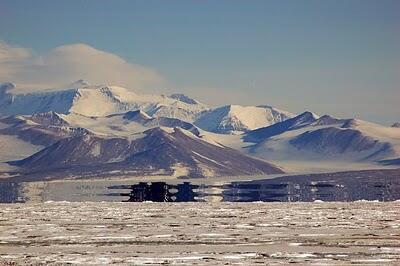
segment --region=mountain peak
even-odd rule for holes
[[[199,102],[194,99],[187,96],[183,94],[179,93],[176,93],[169,96],[169,97],[180,101],[185,103],[192,104],[198,104]]]
[[[311,124],[312,123],[319,119],[319,116],[309,111],[305,111],[299,115],[293,118],[292,117],[294,124],[293,122],[292,127],[297,127],[301,125]]]
[[[342,128],[350,128],[358,126],[360,123],[360,121],[356,119],[348,119],[342,126]]]
[[[275,110],[268,109],[263,107],[234,105],[227,105],[210,110],[202,114],[194,123],[201,128],[215,133],[232,134],[236,134],[270,125],[290,118],[286,114]]]
[[[335,124],[340,123],[341,120],[336,118],[329,115],[323,115],[315,121],[314,125],[331,125]]]
[[[148,114],[141,110],[137,110],[133,111],[130,111],[124,114],[123,117],[125,119],[135,121],[139,120],[141,121],[150,120],[151,118]]]
[[[319,117],[318,115],[314,113],[309,111],[306,111],[297,116],[299,117],[310,118],[314,119],[318,119]]]
[[[311,125],[319,120],[319,116],[311,112],[307,111],[292,118],[287,119],[265,127],[260,128],[250,131],[243,137],[244,141],[249,142],[258,142],[280,134],[286,131],[293,130]]]
[[[9,82],[5,83],[0,84],[0,93],[4,93],[15,88],[17,86],[13,83]]]
[[[50,112],[40,113],[36,113],[31,116],[30,119],[31,120],[36,123],[47,126],[64,126],[68,125],[68,122],[64,119],[58,113],[53,111],[48,111]]]

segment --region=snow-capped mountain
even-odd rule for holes
[[[11,174],[16,178],[21,178],[25,180],[43,179],[44,177],[59,178],[74,176],[166,175],[192,177],[208,177],[226,175],[245,175],[283,173],[279,168],[263,160],[253,158],[233,149],[215,143],[211,143],[201,138],[199,129],[190,123],[174,118],[157,117],[152,118],[140,110],[100,117],[88,117],[78,114],[60,114],[53,112],[41,113],[23,116],[11,116],[0,119],[0,144],[2,138],[15,139],[26,146],[25,151],[18,156],[6,157],[15,160],[10,164],[17,168],[7,175]]]
[[[317,121],[319,117],[315,114],[311,112],[307,111],[297,116],[275,124],[257,129],[249,132],[242,138],[248,142],[258,142],[262,140],[267,139],[273,136],[278,135],[287,131],[303,127],[311,124]],[[324,118],[319,121],[325,121],[326,119]]]
[[[297,116],[269,106],[251,106],[229,105],[211,109],[198,101],[182,94],[174,94],[170,96],[141,94],[117,86],[91,86],[81,79],[60,90],[21,94],[13,93],[15,85],[10,83],[0,85],[0,176],[19,175],[22,179],[37,173],[37,179],[42,175],[63,177],[67,176],[130,175],[165,175],[199,177],[247,175],[281,173],[281,169],[264,160],[271,161],[289,171],[295,171],[293,165],[310,165],[312,169],[323,164],[338,165],[341,161],[346,168],[352,162],[379,166],[400,164],[400,129],[398,124],[389,127],[354,119],[340,119],[325,115],[321,117],[311,112],[305,112]],[[12,166],[4,163],[13,160]]]
[[[162,95],[142,94],[136,93],[124,88],[115,86],[91,86],[81,80],[70,84],[67,88],[55,91],[45,91],[32,93],[18,94],[13,93],[14,84],[7,83],[0,86],[0,116],[13,115],[27,115],[37,113],[42,113],[52,111],[62,114],[75,113],[87,116],[103,116],[135,110],[142,110],[152,116],[178,118],[187,121],[192,121],[201,113],[209,109],[207,106],[184,95],[180,94],[175,94],[170,97]]]
[[[295,117],[268,127],[262,128],[249,132],[243,136],[243,140],[251,145],[250,152],[262,158],[271,160],[316,161],[328,160],[333,161],[338,160],[352,162],[378,162],[383,160],[394,159],[400,156],[400,131],[398,128],[388,127],[360,120],[352,119],[339,119],[326,115],[319,117],[311,112],[305,112]]]
[[[173,94],[169,96],[161,95],[140,94],[121,87],[113,86],[91,86],[83,80],[79,80],[61,89],[54,91],[49,90],[39,92],[22,94],[13,92],[15,84],[7,83],[0,86],[0,116],[15,115],[27,115],[52,111],[61,114],[78,114],[88,117],[103,117],[109,115],[123,113],[128,111],[141,110],[153,117],[160,117],[175,118],[189,122],[194,122],[198,127],[211,132],[226,134],[238,134],[286,120],[294,115],[290,113],[268,106],[251,106],[229,105],[211,109],[206,105],[183,94]]]
[[[262,127],[268,126],[285,120],[294,116],[291,113],[279,110],[269,106],[251,106],[227,105],[207,111],[200,116],[194,123],[201,128],[207,131],[225,134],[239,134],[249,130],[253,130]]]

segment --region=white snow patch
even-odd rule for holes
[[[201,115],[199,119],[196,120],[195,124],[204,129],[209,131],[232,134],[239,134],[246,130],[252,130],[274,124],[293,116],[293,115],[287,112],[282,113],[277,109],[267,106],[258,107],[252,106],[229,105],[216,108]]]
[[[25,158],[39,151],[45,147],[38,145],[34,145],[24,141],[14,136],[8,135],[0,135],[0,163],[9,161],[18,160]]]
[[[190,173],[190,168],[179,163],[178,164],[174,164],[171,168],[175,171],[174,172],[172,175],[175,177],[186,176]]]
[[[101,147],[100,143],[96,143],[92,149],[91,151],[91,155],[95,157],[97,157],[101,155]]]
[[[202,155],[194,151],[192,151],[192,153],[202,158],[212,162],[218,165],[222,166],[224,165],[212,159]]]

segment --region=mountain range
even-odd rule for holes
[[[308,111],[298,115],[266,105],[256,106],[229,105],[218,107],[211,107],[183,94],[162,95],[142,94],[118,86],[91,85],[81,80],[57,90],[46,90],[30,93],[15,93],[15,85],[11,83],[0,84],[0,175],[5,178],[29,180],[109,176],[163,175],[178,177],[203,177],[276,174],[293,171],[296,164],[319,164],[358,163],[372,167],[389,167],[400,163],[400,127],[396,124],[388,127],[356,119],[339,119],[328,115],[320,116]]]
[[[274,160],[284,160],[313,161],[317,162],[326,161],[339,162],[337,161],[356,162],[382,163],[389,164],[388,157],[392,160],[400,157],[400,129],[393,127],[388,127],[365,121],[356,119],[340,119],[325,115],[320,117],[312,112],[305,112],[295,117],[273,125],[261,128],[248,132],[243,135],[243,141],[250,143],[249,152],[265,159]]]

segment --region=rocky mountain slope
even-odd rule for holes
[[[295,117],[268,127],[261,128],[247,133],[242,137],[245,142],[252,143],[249,148],[250,152],[264,158],[272,160],[314,160],[318,161],[323,160],[336,160],[364,162],[380,162],[378,161],[397,158],[400,154],[400,130],[397,128],[384,126],[360,120],[352,119],[338,119],[327,115],[319,117],[313,113],[305,112]]]
[[[200,136],[200,130],[190,123],[177,119],[161,117],[153,118],[140,111],[132,111],[122,114],[111,115],[104,117],[86,117],[75,114],[63,115],[52,112],[23,116],[10,116],[0,120],[1,125],[0,136],[5,136],[17,139],[21,142],[42,147],[42,149],[31,149],[31,154],[24,153],[22,158],[10,157],[15,160],[9,163],[16,168],[12,174],[14,178],[35,179],[51,178],[107,176],[167,175],[178,177],[205,177],[284,173],[281,169],[263,160],[253,158],[244,154],[237,150],[203,140]]]
[[[264,161],[252,158],[243,154],[236,150],[226,147],[213,145],[200,139],[188,131],[179,128],[169,129],[157,127],[146,131],[135,139],[98,137],[97,135],[87,134],[65,138],[27,158],[13,163],[29,173],[38,171],[45,173],[55,171],[59,173],[71,173],[78,169],[79,175],[96,174],[104,175],[108,174],[151,175],[157,174],[181,177],[204,177],[238,175],[249,175],[283,173],[280,169]]]
[[[269,162],[293,171],[293,165],[312,165],[310,169],[323,164],[335,166],[342,163],[346,168],[352,163],[363,163],[369,167],[398,165],[400,156],[400,129],[397,124],[388,127],[356,119],[340,119],[327,115],[319,116],[311,112],[305,112],[296,116],[290,113],[268,106],[250,106],[230,105],[212,108],[182,94],[174,94],[170,96],[141,94],[117,86],[91,86],[83,81],[77,81],[63,89],[23,94],[13,93],[15,86],[10,83],[0,85],[0,174],[27,176],[57,176],[61,178],[69,176],[130,175],[163,175],[199,177],[246,175],[279,173],[283,171]]]

